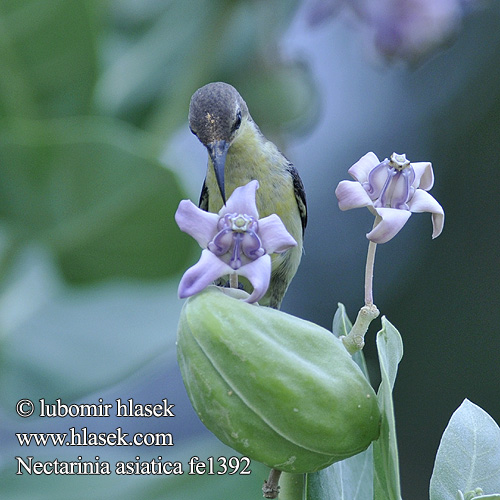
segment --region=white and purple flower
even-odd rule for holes
[[[253,286],[253,291],[246,301],[255,303],[264,296],[269,286],[271,271],[271,253],[280,253],[297,244],[277,215],[273,214],[260,220],[255,201],[255,195],[258,188],[258,182],[254,180],[244,186],[236,188],[218,214],[203,211],[188,200],[181,201],[175,215],[175,219],[180,229],[195,238],[203,249],[200,260],[185,272],[179,285],[179,297],[185,298],[200,292],[218,278],[236,273],[247,278]]]
[[[388,60],[400,59],[412,62],[417,62],[431,54],[441,47],[447,45],[456,35],[462,26],[463,19],[472,12],[487,4],[489,2],[477,0],[311,0],[308,15],[310,25],[316,25],[345,9],[350,10],[359,19],[378,53]]]
[[[380,218],[378,224],[367,234],[367,238],[376,243],[385,243],[394,237],[402,228],[412,213],[423,212],[428,212],[432,214],[433,231],[432,237],[436,238],[442,231],[444,223],[444,211],[440,204],[427,192],[433,187],[434,177],[431,163],[427,162],[410,163],[406,156],[393,153],[390,159],[386,159],[381,162],[374,153],[370,152],[364,156],[347,171],[356,181],[341,181],[335,191],[341,211],[361,207],[367,207],[372,213]]]

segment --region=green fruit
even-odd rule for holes
[[[236,290],[225,292],[215,286],[188,299],[182,310],[178,331],[178,361],[189,397],[202,422],[223,442],[244,455],[278,470],[297,473],[312,472],[363,451],[379,434],[380,413],[374,391],[339,339],[325,329],[314,324],[276,310],[246,303],[228,295],[243,293]]]

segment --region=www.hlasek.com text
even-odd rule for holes
[[[136,433],[129,437],[128,433],[122,431],[121,427],[115,428],[116,432],[106,432],[97,433],[88,431],[87,427],[83,427],[78,432],[75,427],[71,427],[68,433],[15,433],[20,446],[31,446],[29,445],[44,446],[50,445],[57,446],[164,446],[174,446],[173,435],[170,433],[159,432],[155,433]]]

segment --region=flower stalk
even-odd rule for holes
[[[355,322],[351,330],[347,336],[340,337],[345,347],[351,355],[358,351],[362,350],[365,344],[364,338],[371,322],[379,316],[379,311],[373,302],[373,280],[375,257],[377,242],[369,241],[365,271],[365,304],[359,311]],[[378,214],[375,219],[373,229],[382,220]]]
[[[347,336],[340,337],[347,351],[352,355],[363,348],[365,343],[364,338],[371,322],[379,316],[379,309],[373,304],[362,306],[358,314],[356,320],[351,330]]]
[[[270,471],[268,479],[264,483],[262,490],[264,498],[273,499],[277,498],[280,490],[279,483],[280,478],[282,471],[272,468]]]
[[[365,306],[369,306],[373,305],[373,281],[374,269],[375,255],[377,246],[376,242],[369,240],[368,250],[365,271]],[[374,222],[373,228],[375,228],[381,220],[381,216],[377,215]]]
[[[229,285],[230,283],[230,288],[238,288],[238,276],[236,272],[234,272],[230,274],[230,278]]]
[[[283,473],[281,477],[280,485],[279,500],[303,500],[304,484],[304,474]]]

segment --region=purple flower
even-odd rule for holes
[[[487,3],[477,0],[312,0],[308,15],[310,24],[315,25],[336,14],[344,8],[349,9],[354,13],[368,32],[373,41],[376,50],[387,59],[400,59],[417,62],[422,58],[430,54],[440,47],[449,43],[461,28],[463,18],[470,12]]]
[[[402,228],[412,213],[421,212],[428,212],[432,214],[433,232],[432,237],[436,238],[442,231],[444,223],[444,212],[442,207],[427,191],[432,188],[434,181],[432,166],[429,162],[410,163],[406,156],[393,153],[390,158],[380,162],[375,153],[371,152],[365,155],[347,171],[356,181],[341,181],[335,192],[338,199],[340,209],[345,210],[361,207],[366,207],[382,220],[367,235],[368,239],[376,243],[385,243],[394,237]]]
[[[377,2],[378,7],[373,10],[373,3],[365,1],[365,6],[371,6],[372,11],[368,13],[368,21],[374,32],[375,45],[378,51],[388,58],[400,58],[408,60],[416,60],[431,53],[451,39],[459,30],[464,13],[460,0],[385,0]]]
[[[253,291],[246,302],[255,302],[264,296],[269,286],[271,271],[271,259],[270,254],[283,252],[297,243],[287,231],[280,218],[275,213],[260,220],[255,201],[256,190],[260,184],[254,180],[244,186],[236,188],[218,214],[203,211],[188,200],[181,201],[175,215],[175,219],[180,229],[195,238],[203,249],[199,262],[185,272],[179,285],[179,297],[185,298],[198,293],[220,277],[234,273],[246,277],[253,286]]]

